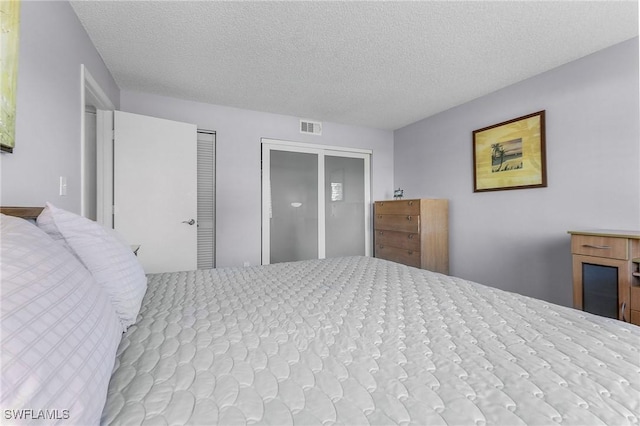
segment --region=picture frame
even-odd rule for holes
[[[473,160],[474,192],[479,192],[547,187],[546,168],[545,110],[540,111],[473,131]]]
[[[17,85],[17,76],[19,37],[20,9],[20,0],[14,0],[12,1],[0,1],[0,43],[2,46],[0,58],[0,151],[5,152],[12,153],[15,146],[16,95]]]

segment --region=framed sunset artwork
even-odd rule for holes
[[[545,110],[537,112],[473,131],[474,187],[474,192],[546,187],[545,120]]]

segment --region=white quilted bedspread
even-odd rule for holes
[[[476,425],[638,425],[640,421],[640,328],[458,279],[373,258],[354,257],[253,267],[149,275],[148,291],[137,323],[124,334],[101,422],[116,424],[184,424],[361,425],[365,424]]]

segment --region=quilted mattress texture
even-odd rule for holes
[[[242,268],[231,268],[151,275],[139,319],[123,336],[102,419],[103,424],[179,424],[364,425],[368,424],[471,425],[639,425],[640,416],[640,327],[566,308],[466,281],[373,258],[351,257]]]

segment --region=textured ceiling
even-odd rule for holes
[[[572,1],[550,2],[516,1],[328,2],[106,1],[72,1],[72,6],[120,88],[240,108],[385,129],[396,129],[434,114],[638,35],[638,5],[636,1]]]

